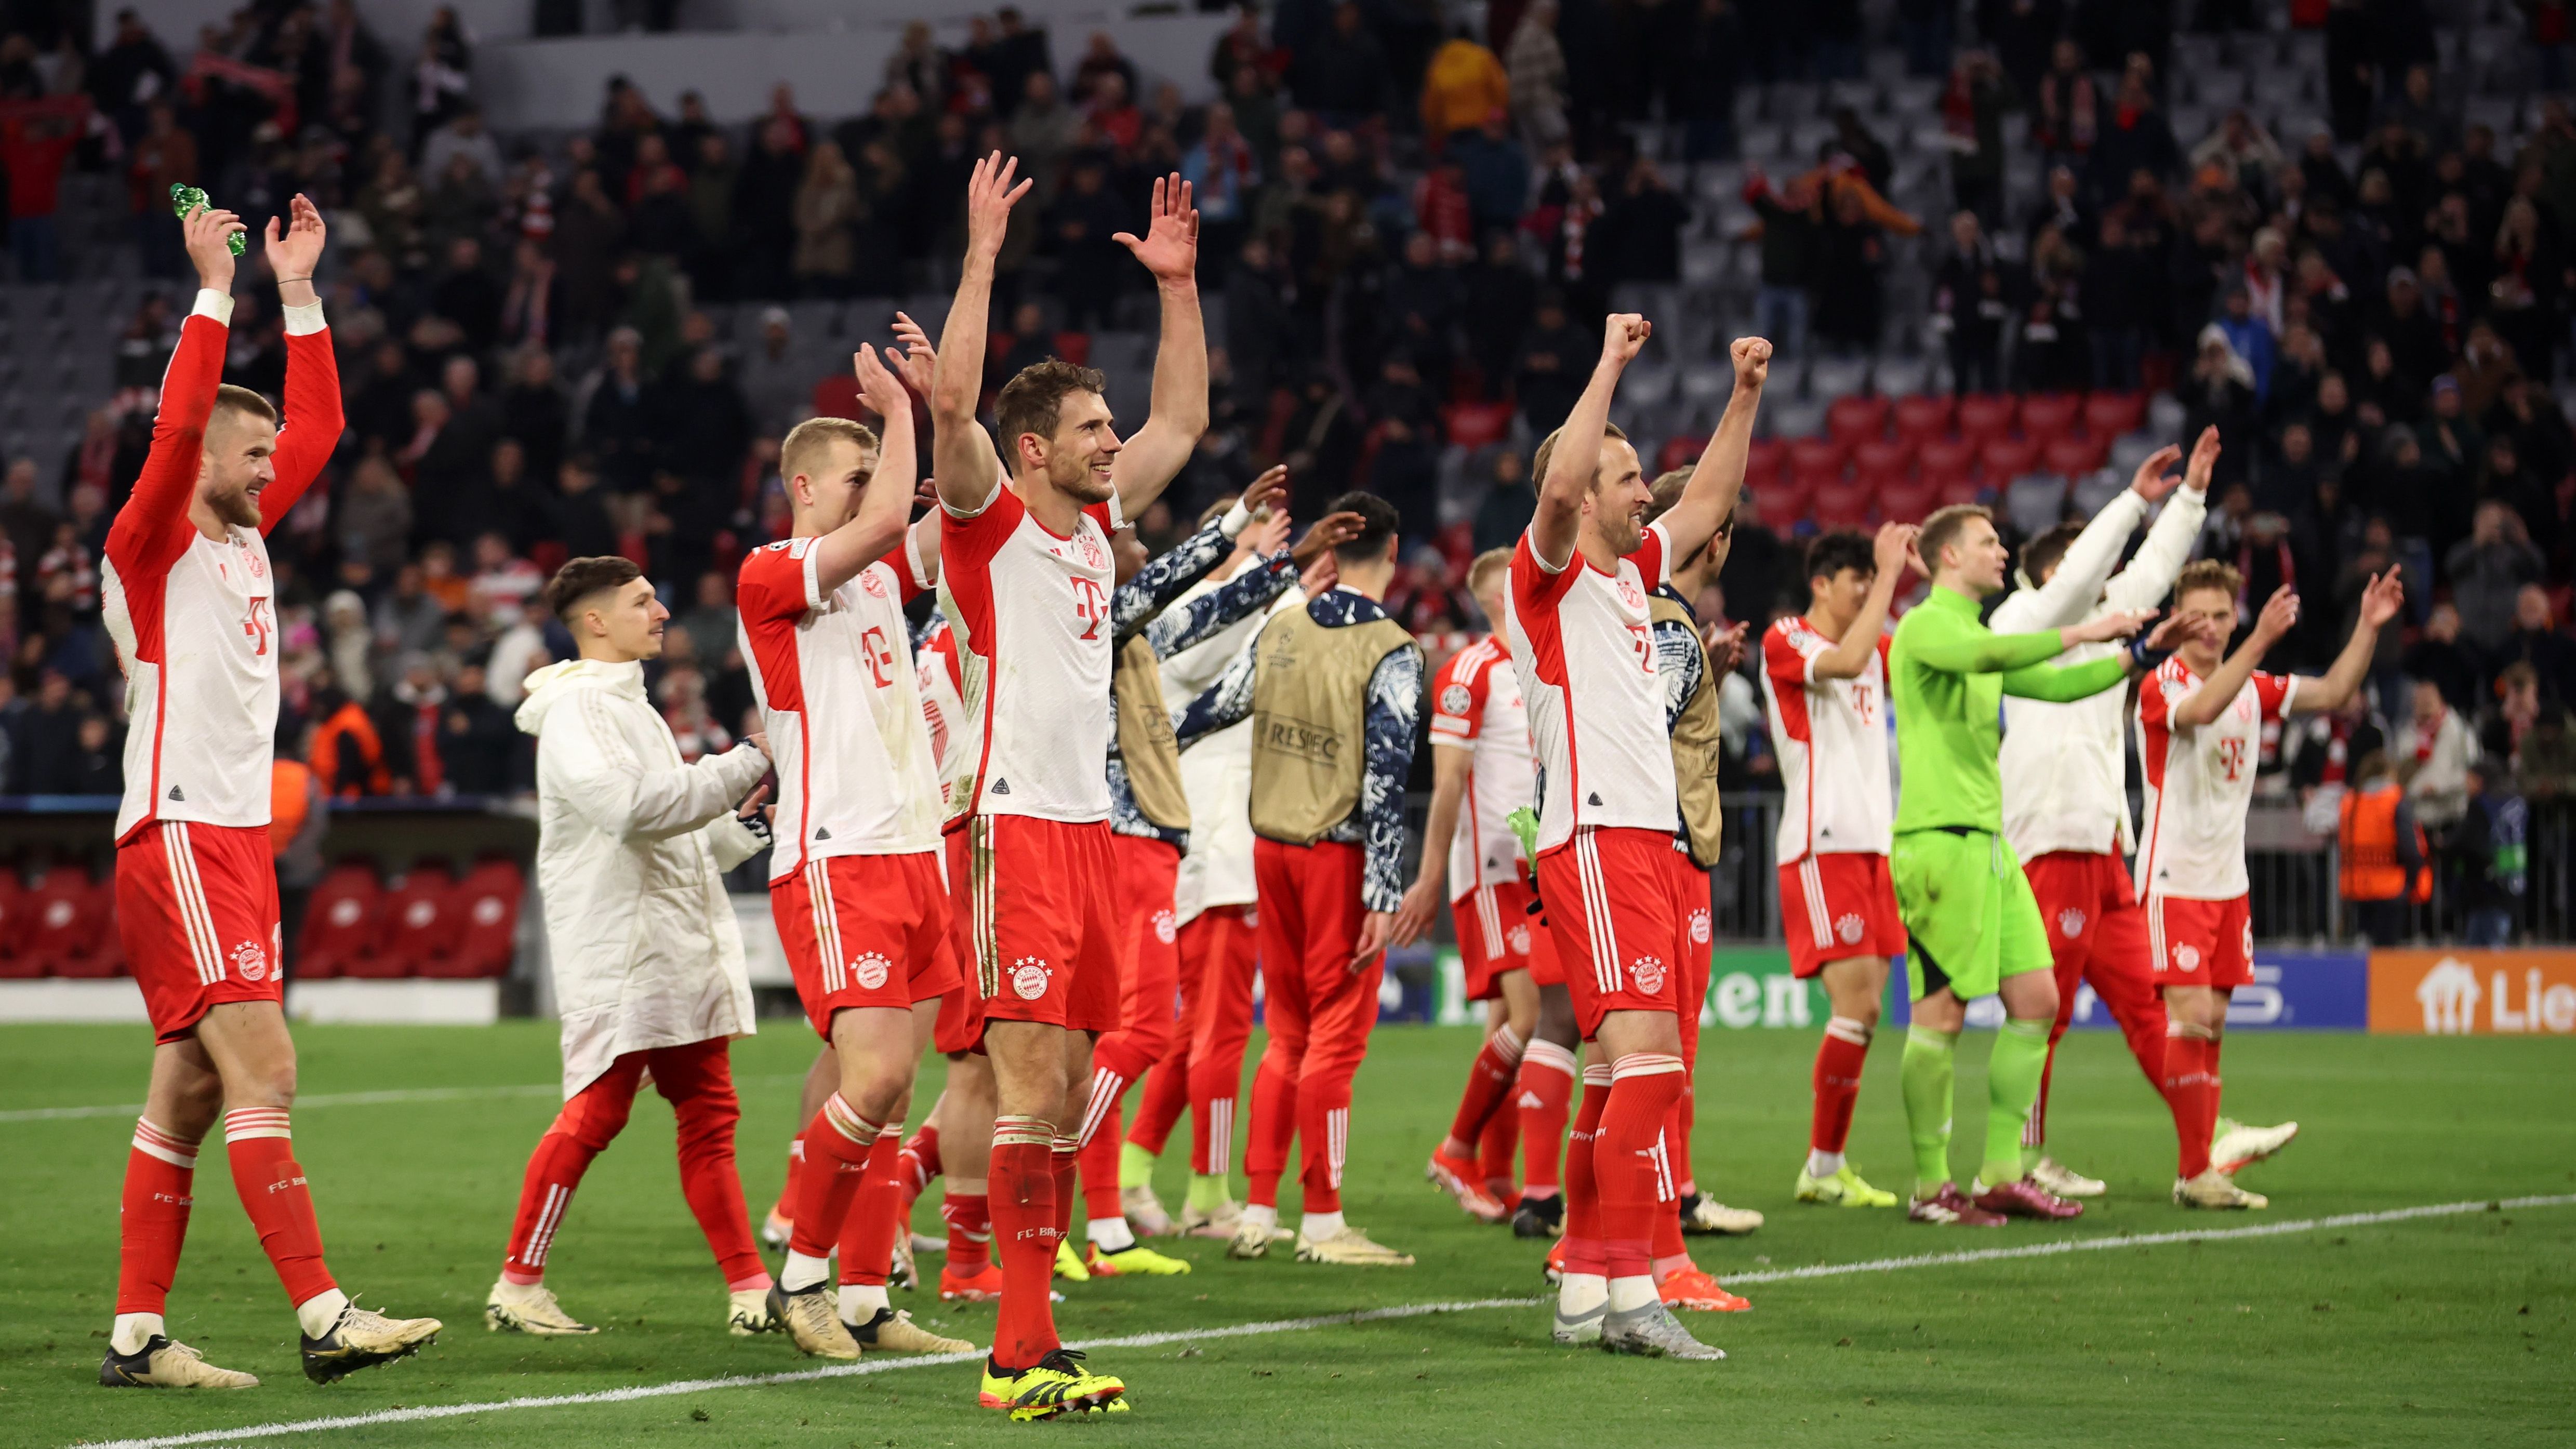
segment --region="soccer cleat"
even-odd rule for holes
[[[1543,1260],[1542,1271],[1544,1281],[1552,1287],[1562,1282],[1566,1264],[1566,1240],[1560,1236],[1553,1244]]]
[[[1706,1196],[1694,1195],[1691,1201],[1681,1205],[1681,1227],[1686,1234],[1744,1235],[1758,1230],[1766,1220],[1759,1211],[1730,1208]]]
[[[2000,1227],[2007,1221],[2002,1214],[1988,1211],[1973,1201],[1952,1182],[1944,1182],[1931,1198],[1917,1196],[1908,1202],[1907,1216],[1909,1221],[1933,1224],[1978,1227]]]
[[[1048,1353],[1038,1364],[1013,1374],[1001,1373],[988,1357],[979,1394],[979,1406],[1006,1411],[1014,1422],[1044,1421],[1070,1414],[1125,1411],[1123,1382],[1115,1377],[1093,1373],[1081,1366],[1082,1352],[1059,1348]]]
[[[1093,1277],[1138,1276],[1175,1276],[1190,1274],[1194,1267],[1189,1261],[1156,1252],[1140,1243],[1114,1252],[1103,1251],[1095,1244],[1089,1247],[1086,1264]]]
[[[908,1311],[880,1308],[867,1323],[857,1324],[845,1319],[841,1324],[863,1351],[938,1354],[961,1354],[975,1351],[974,1344],[934,1333],[915,1324]]]
[[[2102,1197],[2108,1189],[2102,1180],[2089,1178],[2044,1154],[2028,1171],[2028,1179],[2055,1197],[2071,1199]]]
[[[2220,1172],[2230,1174],[2278,1153],[2298,1135],[2300,1125],[2294,1121],[2270,1127],[2253,1127],[2222,1117],[2217,1122],[2211,1153],[2212,1165]]]
[[[1297,1262],[1350,1266],[1413,1266],[1414,1257],[1376,1243],[1355,1227],[1346,1225],[1324,1239],[1311,1239],[1300,1233],[1296,1240],[1295,1258]]]
[[[916,1256],[924,1254],[944,1254],[948,1243],[944,1236],[911,1231],[907,1235],[911,1252]]]
[[[1658,1285],[1659,1299],[1668,1309],[1717,1312],[1739,1312],[1749,1310],[1752,1305],[1749,1300],[1725,1290],[1718,1280],[1695,1266],[1676,1271]]]
[[[308,1379],[318,1384],[328,1384],[355,1371],[415,1354],[419,1349],[433,1342],[444,1325],[435,1318],[395,1319],[350,1303],[328,1333],[319,1338],[300,1335],[303,1366]]]
[[[730,1292],[726,1327],[730,1336],[747,1337],[783,1330],[783,1325],[770,1312],[767,1289],[749,1288]]]
[[[1698,1342],[1660,1301],[1624,1312],[1606,1312],[1602,1318],[1599,1345],[1609,1352],[1632,1355],[1706,1361],[1724,1360],[1724,1350]]]
[[[197,1349],[154,1334],[141,1349],[131,1354],[121,1354],[110,1348],[100,1368],[99,1383],[106,1387],[237,1389],[258,1387],[260,1380],[248,1373],[226,1369],[206,1363]]]
[[[1177,1230],[1172,1219],[1156,1197],[1150,1185],[1140,1184],[1120,1189],[1121,1210],[1134,1234],[1147,1237],[1173,1235]]]
[[[1474,1162],[1448,1157],[1436,1148],[1425,1167],[1425,1177],[1431,1184],[1454,1197],[1463,1211],[1482,1222],[1498,1223],[1510,1217],[1510,1210],[1486,1192],[1477,1180],[1478,1169]]]
[[[772,1252],[785,1252],[788,1248],[792,1233],[792,1221],[779,1215],[774,1209],[767,1213],[759,1233],[761,1244]]]
[[[1980,1180],[1976,1183],[1974,1200],[1977,1207],[1997,1214],[2046,1220],[2067,1220],[2080,1216],[2084,1210],[2082,1203],[2055,1196],[2027,1177],[1989,1187]]]
[[[898,1236],[892,1246],[886,1286],[907,1291],[918,1290],[920,1279],[910,1240],[911,1235],[908,1230]]]
[[[1883,1208],[1897,1205],[1897,1195],[1868,1185],[1847,1162],[1828,1178],[1816,1179],[1803,1166],[1798,1172],[1795,1187],[1795,1200],[1806,1203],[1853,1208]]]
[[[1561,1235],[1564,1215],[1563,1198],[1557,1195],[1536,1199],[1525,1195],[1520,1199],[1512,1217],[1512,1229],[1515,1237],[1527,1239],[1553,1238]]]
[[[1081,1256],[1069,1240],[1060,1239],[1052,1270],[1054,1277],[1076,1282],[1088,1282],[1091,1275]]]
[[[2268,1208],[2268,1197],[2239,1188],[2226,1173],[2213,1167],[2190,1179],[2177,1178],[2173,1188],[2173,1202],[2187,1208],[2253,1210]]]
[[[940,1278],[939,1295],[944,1302],[988,1302],[997,1300],[1002,1290],[1002,1277],[998,1265],[988,1262],[976,1273],[961,1275],[951,1268],[943,1267]]]
[[[1569,1319],[1560,1305],[1554,1313],[1551,1334],[1554,1341],[1561,1345],[1573,1346],[1598,1343],[1602,1335],[1602,1325],[1606,1312],[1606,1301]]]
[[[1265,1257],[1274,1238],[1272,1228],[1246,1216],[1239,1215],[1226,1251],[1228,1257],[1240,1260],[1258,1259]]]
[[[560,1305],[553,1292],[541,1283],[520,1285],[504,1280],[496,1281],[487,1298],[485,1313],[487,1328],[493,1331],[514,1331],[539,1336],[584,1336],[598,1333],[597,1327],[576,1321]]]
[[[833,1288],[827,1279],[794,1293],[774,1284],[765,1298],[771,1315],[784,1326],[796,1347],[805,1354],[839,1360],[854,1360],[860,1357],[860,1348],[838,1317]]]
[[[1204,1209],[1185,1204],[1176,1230],[1184,1235],[1223,1240],[1229,1239],[1234,1235],[1241,1213],[1241,1205],[1229,1198],[1212,1208]]]

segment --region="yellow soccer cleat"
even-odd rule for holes
[[[1802,1167],[1796,1179],[1795,1198],[1798,1202],[1852,1208],[1883,1208],[1896,1206],[1898,1200],[1894,1194],[1867,1184],[1847,1162],[1831,1176],[1821,1179],[1813,1177]]]
[[[350,1304],[323,1337],[301,1336],[303,1368],[308,1378],[318,1384],[329,1384],[351,1372],[412,1355],[433,1341],[444,1325],[435,1318],[396,1319]]]
[[[1122,1380],[1083,1368],[1084,1353],[1058,1347],[1036,1364],[1003,1382],[988,1360],[979,1404],[1006,1409],[1013,1422],[1037,1422],[1072,1415],[1127,1412]],[[1003,1402],[995,1404],[997,1383]]]
[[[1053,1267],[1053,1276],[1073,1282],[1088,1282],[1091,1274],[1082,1257],[1068,1241],[1060,1240]]]
[[[579,1336],[597,1334],[598,1328],[575,1320],[560,1305],[552,1291],[541,1283],[513,1284],[505,1279],[496,1281],[487,1298],[485,1313],[488,1328],[493,1331],[513,1331],[538,1336]]]
[[[837,1315],[836,1295],[827,1279],[794,1293],[774,1284],[765,1298],[771,1317],[783,1325],[797,1348],[808,1355],[846,1361],[859,1359],[861,1349]]]
[[[1187,1275],[1193,1271],[1193,1265],[1187,1260],[1162,1254],[1139,1243],[1115,1252],[1105,1252],[1095,1244],[1090,1246],[1087,1261],[1088,1270],[1093,1277]]]
[[[961,1354],[975,1351],[975,1346],[967,1341],[945,1337],[915,1324],[909,1312],[880,1308],[866,1324],[855,1324],[843,1319],[843,1326],[864,1352],[895,1352],[937,1354]]]
[[[2214,1166],[2195,1177],[2175,1180],[2172,1197],[2176,1204],[2188,1208],[2228,1210],[2260,1210],[2268,1207],[2268,1197],[2238,1187],[2228,1175]]]
[[[100,1370],[100,1384],[107,1387],[238,1389],[258,1387],[260,1380],[248,1373],[226,1369],[206,1363],[197,1349],[154,1334],[138,1352],[123,1355],[110,1348]]]

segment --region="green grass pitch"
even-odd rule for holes
[[[954,1365],[285,1434],[222,1432],[407,1406],[478,1403],[810,1369],[780,1338],[727,1338],[722,1287],[676,1189],[669,1112],[651,1098],[590,1175],[555,1244],[550,1280],[572,1311],[608,1328],[593,1340],[547,1341],[487,1333],[481,1321],[526,1154],[554,1111],[555,1028],[514,1022],[492,1030],[320,1027],[299,1031],[307,1097],[390,1089],[463,1088],[446,1100],[306,1106],[296,1120],[335,1273],[367,1303],[446,1319],[447,1335],[421,1357],[317,1390],[296,1371],[292,1317],[232,1195],[220,1147],[202,1157],[195,1222],[172,1302],[173,1334],[267,1381],[234,1396],[105,1391],[94,1386],[115,1287],[116,1202],[130,1115],[30,1118],[29,1110],[138,1101],[145,1037],[128,1028],[0,1028],[0,1443],[15,1448],[189,1434],[238,1445],[943,1446],[1063,1433],[1121,1445],[1631,1443],[2352,1446],[2576,1443],[2576,1205],[2533,1206],[2278,1234],[1750,1284],[1751,1313],[1692,1319],[1731,1359],[1707,1366],[1626,1360],[1553,1346],[1539,1305],[1101,1351],[1095,1362],[1129,1381],[1135,1410],[1114,1420],[1013,1427],[973,1407],[972,1369]],[[1702,1184],[1771,1220],[1749,1239],[1693,1241],[1702,1264],[1724,1275],[2121,1234],[2249,1226],[2469,1200],[2576,1194],[2576,1048],[2564,1041],[2240,1034],[2226,1056],[2230,1107],[2254,1120],[2300,1119],[2303,1139],[2245,1180],[2274,1198],[2266,1215],[2206,1217],[2171,1208],[2169,1122],[2110,1033],[2078,1033],[2059,1062],[2055,1148],[2112,1183],[2112,1195],[2072,1225],[1981,1232],[1908,1226],[1897,1213],[1799,1209],[1787,1195],[1804,1143],[1812,1039],[1800,1032],[1713,1034],[1701,1062],[1697,1154]],[[1224,1261],[1215,1242],[1182,1241],[1194,1276],[1068,1285],[1067,1338],[1094,1338],[1537,1293],[1542,1247],[1467,1221],[1420,1179],[1474,1045],[1466,1030],[1386,1029],[1361,1075],[1348,1174],[1351,1219],[1421,1258],[1412,1270],[1357,1271]],[[811,1036],[784,1020],[736,1047],[746,1185],[756,1205],[775,1192]],[[1907,1186],[1893,1032],[1874,1053],[1853,1142],[1854,1160],[1883,1187]],[[1985,1037],[1961,1052],[1959,1159],[1974,1155]],[[916,1316],[980,1341],[991,1308],[951,1309],[919,1294]],[[1177,1204],[1184,1154],[1174,1151],[1159,1185]]]

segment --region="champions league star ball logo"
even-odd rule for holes
[[[1153,924],[1156,937],[1159,942],[1166,945],[1172,944],[1176,941],[1177,930],[1172,912],[1168,910],[1162,910],[1155,913]]]
[[[1698,909],[1691,912],[1689,920],[1689,930],[1690,938],[1694,945],[1705,945],[1711,940],[1711,925],[1708,910]]]
[[[1464,717],[1472,705],[1472,693],[1465,685],[1453,684],[1443,688],[1439,698],[1439,712],[1454,717]]]
[[[1666,979],[1666,966],[1659,958],[1652,956],[1641,956],[1632,963],[1631,976],[1638,992],[1650,996],[1660,994]]]
[[[268,971],[267,955],[261,946],[254,942],[244,941],[232,949],[231,957],[235,970],[244,982],[257,983],[264,979]]]
[[[2188,944],[2175,946],[2172,955],[2177,968],[2186,973],[2195,970],[2200,963],[2201,957],[2196,947]]]
[[[1509,949],[1514,955],[1527,956],[1530,952],[1532,941],[1530,929],[1526,924],[1514,924],[1506,933],[1506,942]]]
[[[1856,944],[1865,932],[1866,925],[1862,918],[1856,914],[1848,913],[1841,916],[1836,923],[1836,931],[1843,944]]]
[[[1016,962],[1011,978],[1013,990],[1022,1000],[1033,1001],[1043,996],[1047,988],[1050,972],[1041,958],[1025,957]]]
[[[2057,920],[2062,934],[2070,940],[2081,936],[2085,923],[2085,915],[2083,911],[2071,908],[2061,912]]]
[[[881,989],[888,977],[891,963],[883,954],[869,951],[850,964],[850,972],[862,988],[871,991]]]

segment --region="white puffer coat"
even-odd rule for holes
[[[622,1054],[754,1032],[754,1010],[739,931],[720,874],[756,854],[763,842],[733,812],[770,766],[750,743],[688,765],[646,692],[641,664],[575,660],[534,671],[515,719],[521,731],[537,737],[541,835],[536,863],[559,1013],[566,1099],[597,1078]]]

